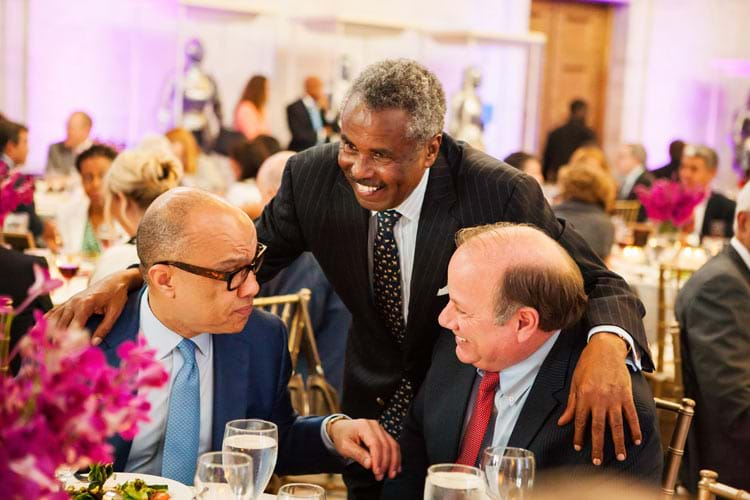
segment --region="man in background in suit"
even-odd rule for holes
[[[313,147],[288,159],[280,189],[257,222],[258,239],[269,245],[267,265],[258,277],[264,283],[305,251],[311,251],[354,319],[348,338],[344,377],[343,409],[353,416],[378,419],[392,436],[400,435],[403,418],[429,367],[432,351],[440,331],[437,319],[447,300],[436,292],[445,285],[448,262],[455,249],[454,235],[457,229],[501,221],[534,224],[563,245],[581,269],[589,298],[587,344],[576,367],[567,407],[559,422],[560,426],[575,422],[574,446],[581,450],[590,416],[594,438],[591,459],[601,463],[606,424],[611,425],[616,455],[626,456],[622,421],[624,415],[634,439],[640,439],[626,357],[637,367],[653,369],[642,321],[643,307],[622,278],[607,270],[577,233],[556,219],[536,181],[498,160],[453,139],[443,132],[446,103],[442,86],[435,75],[412,59],[384,60],[367,67],[351,85],[342,113],[342,143]],[[122,271],[100,281],[53,312],[50,318],[64,325],[84,320],[94,312],[107,313],[94,335],[96,343],[106,334],[126,301],[127,289],[140,286],[140,276],[132,271]],[[369,472],[352,466],[345,472],[350,498],[379,498],[381,486]]]
[[[620,175],[622,181],[618,193],[617,199],[622,200],[638,200],[635,188],[638,186],[650,187],[654,179],[653,175],[645,168],[647,156],[645,149],[641,144],[635,144],[631,143],[622,145],[618,151],[615,163],[615,167]],[[645,209],[641,206],[637,217],[638,222],[644,222],[647,218]]]
[[[688,474],[687,485],[694,491],[702,468],[718,471],[720,481],[737,488],[750,490],[750,397],[750,272],[750,184],[746,184],[738,196],[734,231],[735,235],[724,249],[693,274],[679,292],[675,308],[680,327],[685,395],[695,400],[697,409],[689,435],[685,462]]]
[[[66,140],[50,145],[48,152],[46,167],[46,173],[67,176],[75,174],[75,160],[76,156],[90,147],[92,142],[89,136],[92,126],[92,120],[90,116],[84,112],[80,111],[76,111],[71,114],[66,123]]]
[[[669,146],[669,150],[670,162],[663,166],[652,171],[654,178],[659,179],[677,180],[677,173],[680,165],[685,144],[683,141],[678,139],[671,142]]]
[[[587,126],[586,121],[588,106],[586,102],[576,98],[570,104],[570,115],[568,121],[563,125],[551,131],[548,136],[543,156],[543,172],[546,182],[554,182],[560,167],[568,162],[573,152],[579,147],[596,141],[596,136],[592,129]]]
[[[706,236],[729,238],[733,236],[733,224],[735,208],[735,202],[723,195],[711,189],[711,184],[716,176],[718,168],[718,156],[715,150],[703,145],[687,145],[684,150],[681,164],[678,172],[679,180],[687,189],[703,191],[707,194],[701,203],[695,207],[693,217],[693,228],[692,232],[702,238]]]
[[[346,341],[351,323],[351,315],[334,290],[314,256],[309,252],[305,252],[289,266],[281,271],[271,280],[263,284],[259,296],[271,296],[297,293],[304,287],[311,291],[309,311],[316,342],[327,381],[341,394],[343,390],[343,377]],[[261,165],[256,180],[264,205],[268,204],[278,191],[286,162],[294,153],[290,151],[284,151],[271,156]],[[300,356],[297,368],[305,379],[312,368],[308,366],[306,356]]]
[[[330,129],[325,120],[325,113],[328,107],[327,100],[323,92],[323,84],[317,76],[308,76],[304,82],[304,89],[305,93],[303,97],[295,101],[286,108],[288,125],[292,136],[288,149],[292,151],[299,152],[319,144],[326,142],[328,133]]]
[[[525,448],[535,453],[538,480],[551,469],[570,467],[572,474],[593,474],[596,470],[587,457],[570,448],[573,429],[558,427],[557,421],[564,409],[576,360],[585,346],[585,320],[581,322],[587,299],[580,270],[561,246],[542,232],[529,226],[501,223],[460,230],[457,236],[458,247],[449,264],[447,286],[449,300],[439,317],[440,325],[452,332],[442,332],[437,343],[430,368],[406,420],[400,442],[403,453],[403,472],[394,480],[386,481],[383,499],[422,498],[427,467],[437,463],[456,463],[473,466],[480,466],[482,450],[488,446]],[[643,436],[641,445],[627,444],[627,460],[617,461],[609,444],[602,465],[604,471],[622,471],[641,480],[658,484],[662,467],[662,454],[654,403],[647,382],[640,372],[632,371],[631,376]]]
[[[125,310],[101,347],[111,363],[118,364],[117,347],[126,340],[134,340],[140,330],[170,376],[170,384],[148,392],[150,421],[142,426],[133,441],[115,440],[115,470],[160,475],[191,485],[198,455],[207,451],[221,450],[225,424],[233,419],[258,418],[274,422],[278,426],[279,452],[276,470],[279,474],[297,474],[338,471],[342,466],[341,457],[355,459],[379,475],[398,470],[398,446],[375,421],[349,419],[343,416],[299,417],[293,412],[288,391],[290,364],[285,328],[279,318],[263,311],[253,311],[253,299],[260,290],[255,276],[261,264],[265,248],[257,242],[254,224],[244,212],[211,194],[197,189],[180,188],[169,191],[155,200],[144,215],[137,233],[137,248],[146,287],[130,294]],[[99,321],[95,319],[86,326],[93,329]]]

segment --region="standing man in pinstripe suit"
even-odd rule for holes
[[[605,429],[609,423],[618,459],[625,456],[624,419],[636,443],[641,439],[627,364],[634,368],[653,369],[642,321],[643,307],[620,276],[608,271],[577,233],[555,218],[536,181],[517,170],[444,134],[445,97],[438,78],[418,63],[408,60],[386,60],[369,66],[353,83],[342,111],[342,143],[317,146],[289,159],[279,192],[264,211],[257,225],[259,240],[268,245],[266,265],[257,278],[263,283],[305,251],[312,251],[336,291],[354,317],[345,362],[343,410],[355,417],[379,419],[389,431],[398,436],[407,407],[425,377],[440,328],[437,319],[448,300],[437,292],[445,286],[448,263],[455,248],[454,234],[461,228],[502,221],[534,224],[556,240],[569,252],[581,269],[589,298],[587,344],[575,369],[567,408],[560,419],[560,425],[575,424],[573,447],[581,449],[591,415],[592,462],[601,463]],[[108,313],[95,337],[105,334],[122,306],[125,288],[138,286],[137,272],[128,271],[103,281],[51,315],[63,324],[80,320],[93,312]],[[370,472],[350,466],[345,474],[351,498],[378,498],[381,487]]]

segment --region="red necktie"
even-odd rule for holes
[[[471,416],[464,435],[461,452],[457,461],[458,464],[475,466],[479,453],[492,413],[494,398],[499,382],[499,376],[497,372],[486,372],[483,377],[479,387]]]

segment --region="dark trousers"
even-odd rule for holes
[[[379,500],[383,486],[383,481],[377,481],[370,470],[365,469],[356,463],[348,465],[344,470],[343,475],[344,481],[347,487],[347,496],[348,500]]]

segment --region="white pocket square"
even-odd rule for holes
[[[436,295],[437,296],[441,296],[448,295],[448,289],[447,285],[439,289]]]

